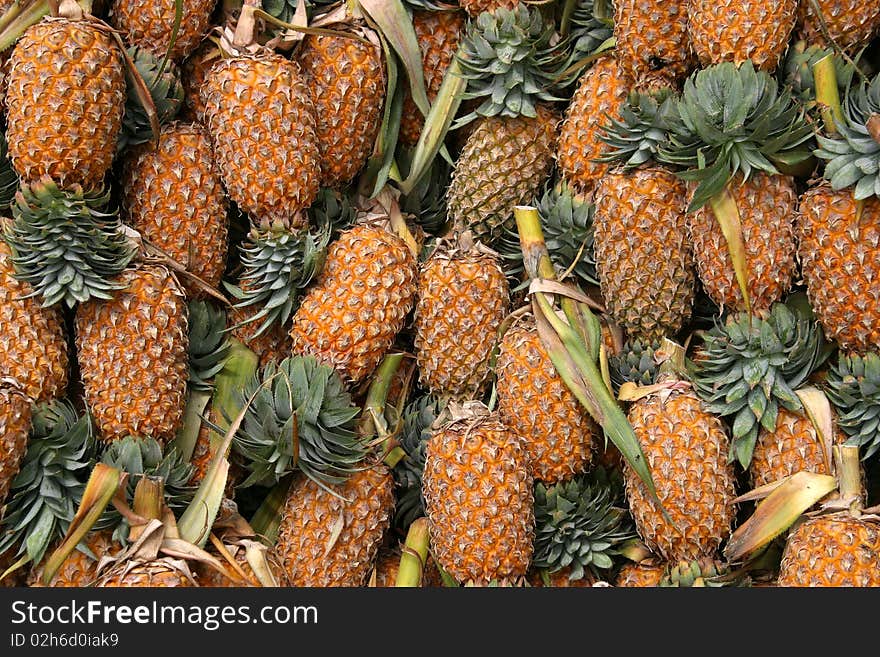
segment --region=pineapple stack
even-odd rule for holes
[[[804,2],[422,0],[284,2],[183,0],[179,30],[173,30],[176,2],[64,0],[42,18],[27,13],[5,53],[0,173],[0,543],[1,583],[37,586],[394,586],[707,586],[748,584],[877,586],[880,425],[880,11],[875,3],[828,0]],[[565,289],[590,307],[602,332],[595,363],[634,436],[655,490],[648,488],[632,456],[614,446],[587,405],[531,299]],[[44,571],[84,498],[91,474],[108,468],[129,473],[126,501],[149,526],[109,508],[49,580]],[[746,550],[742,537],[767,519],[755,499],[803,491],[802,481],[822,482],[827,494],[784,532]],[[143,532],[191,533],[190,503],[198,490],[216,500],[212,544],[193,545],[188,560],[138,549]],[[532,280],[535,264],[520,243],[516,219],[526,206],[536,209],[555,282]],[[319,28],[295,36],[254,11]],[[405,559],[424,554],[417,578]]]

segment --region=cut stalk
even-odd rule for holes
[[[424,569],[428,556],[429,535],[427,518],[421,517],[413,521],[410,526],[402,553],[395,586],[400,587],[421,587],[423,578]]]
[[[146,521],[157,519],[162,519],[165,505],[164,500],[164,486],[162,478],[156,477],[142,476],[136,484],[133,500],[132,508],[135,513]],[[135,525],[130,528],[129,539],[132,543],[137,542],[146,526],[146,523],[142,525]]]
[[[826,133],[830,136],[837,134],[837,124],[844,121],[836,74],[833,54],[828,54],[813,64],[813,73],[816,91],[816,99],[820,107],[820,112]]]
[[[376,441],[380,446],[383,462],[390,467],[394,467],[405,455],[404,451],[398,444],[389,428],[385,415],[387,397],[395,376],[406,355],[402,353],[387,354],[377,369],[374,379],[369,388],[361,414],[359,426],[359,432],[364,440]]]
[[[186,406],[183,425],[175,437],[173,443],[177,448],[184,460],[190,461],[195,447],[202,424],[202,418],[212,393],[208,391],[190,389],[188,396],[188,401]]]
[[[28,4],[25,8],[20,8],[13,14],[6,13],[3,18],[3,26],[0,32],[0,52],[4,51],[12,46],[29,27],[39,22],[42,18],[50,13],[50,8],[47,0],[41,0]]]
[[[252,528],[261,541],[268,546],[273,545],[276,541],[281,519],[281,512],[284,506],[293,477],[291,474],[283,478],[279,483],[275,485],[254,514],[250,521]]]

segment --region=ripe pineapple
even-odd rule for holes
[[[94,21],[47,17],[28,29],[16,44],[11,57],[6,98],[9,153],[16,171],[25,183],[36,183],[46,174],[63,190],[80,184],[86,191],[100,188],[116,153],[116,141],[121,128],[126,94],[126,84],[122,52],[106,28]]]
[[[487,585],[492,582],[518,583],[526,576],[533,555],[534,525],[534,507],[533,479],[529,469],[528,456],[519,437],[479,403],[472,403],[449,418],[440,420],[427,446],[423,488],[430,533],[431,553],[443,569],[461,584]]]
[[[68,347],[61,311],[56,307],[43,307],[37,299],[31,296],[32,290],[29,284],[16,278],[9,247],[0,239],[0,324],[3,328],[0,338],[0,377],[11,377],[21,385],[25,393],[35,402],[47,401],[64,395],[68,382]]]
[[[202,100],[205,105],[205,123],[210,133],[217,167],[230,199],[253,218],[270,222],[278,221],[288,226],[301,227],[306,221],[303,211],[311,205],[318,192],[321,173],[321,162],[316,130],[316,119],[310,91],[298,64],[274,53],[262,52],[254,55],[244,54],[219,60],[212,66],[201,88]]]
[[[328,490],[303,475],[296,475],[281,514],[281,521],[274,549],[292,586],[365,586],[373,566],[374,560],[385,532],[389,526],[394,507],[393,478],[389,470],[381,463],[354,472],[345,483]]]
[[[521,203],[531,203],[550,173],[555,145],[558,117],[550,102],[557,100],[549,91],[559,54],[550,43],[552,30],[545,22],[539,10],[521,4],[513,11],[501,8],[493,13],[484,13],[469,23],[457,55],[462,74],[468,80],[464,98],[480,103],[466,118],[475,120],[457,161],[447,193],[449,216],[453,224],[469,228],[477,239],[488,245],[500,238],[504,231],[513,227],[513,207]]]
[[[687,30],[688,18],[687,10],[690,0],[645,0],[634,2],[620,0],[614,3],[614,34],[616,38],[615,56],[626,75],[639,86],[643,78],[659,72],[673,81],[687,75],[694,62]]]
[[[218,287],[226,265],[228,233],[228,202],[215,166],[209,137],[206,130],[198,124],[173,123],[163,127],[157,142],[131,149],[126,155],[123,166],[121,207],[124,221],[139,231],[141,235],[211,287]],[[183,277],[182,282],[189,297],[205,294],[197,284]]]
[[[868,44],[880,29],[880,5],[859,0],[816,0],[830,36],[839,47],[854,55],[864,46]],[[819,21],[812,4],[809,0],[800,2],[798,14],[798,34],[810,44],[828,46]]]
[[[459,4],[472,17],[476,17],[483,12],[494,12],[500,9],[514,9],[519,4],[519,0],[459,0]]]
[[[694,257],[687,231],[687,186],[668,168],[653,162],[658,135],[663,135],[676,109],[672,96],[632,94],[621,110],[621,120],[608,125],[602,138],[610,147],[601,160],[620,164],[600,179],[595,191],[594,248],[600,287],[608,315],[630,338],[650,341],[676,335],[689,321],[694,300],[695,282]]]
[[[19,472],[21,462],[25,455],[31,426],[31,400],[15,387],[0,378],[0,448],[2,452],[0,459],[0,508],[4,504],[12,483]]]
[[[78,306],[76,314],[76,343],[86,400],[92,412],[99,437],[107,442],[129,434],[152,437],[161,442],[172,440],[181,423],[185,406],[188,363],[187,309],[182,289],[170,271],[161,265],[141,264],[127,269],[119,279],[123,287],[111,301],[93,300]]]
[[[48,585],[52,587],[84,587],[93,585],[97,577],[96,568],[99,561],[106,556],[111,556],[121,550],[122,546],[113,539],[111,531],[107,530],[91,531],[75,550],[69,554]],[[43,564],[39,565],[30,571],[28,578],[28,587],[42,587],[47,585],[42,584]]]
[[[731,532],[736,511],[733,500],[736,496],[734,469],[728,461],[729,441],[726,428],[720,419],[708,411],[701,400],[682,382],[681,375],[676,373],[671,361],[667,360],[660,367],[658,385],[668,384],[633,402],[628,412],[628,418],[638,439],[655,484],[659,501],[670,517],[664,517],[637,474],[628,464],[624,468],[627,496],[637,531],[648,548],[666,561],[704,557],[714,557]]]
[[[344,379],[356,384],[366,379],[375,369],[401,329],[414,302],[418,274],[415,256],[403,239],[386,229],[384,220],[368,220],[342,232],[338,239],[330,244],[323,270],[303,299],[293,318],[290,332],[294,354],[309,354],[337,370]]]
[[[370,578],[370,585],[377,587],[395,587],[401,559],[401,547],[392,548],[386,547],[380,547],[374,566],[374,571]],[[421,587],[437,587],[442,586],[442,580],[433,558],[429,554],[422,570]]]
[[[773,3],[761,0],[690,0],[688,7],[688,33],[694,50],[703,66],[730,60],[737,64],[750,59],[757,68],[773,72],[785,50],[794,27],[797,14],[798,0],[779,0]]]
[[[205,103],[201,93],[201,87],[211,68],[221,55],[220,51],[216,43],[210,39],[205,39],[181,64],[181,82],[184,93],[184,101],[178,117],[182,120],[204,124]]]
[[[823,174],[826,180],[807,190],[801,197],[798,220],[799,254],[808,294],[827,336],[847,352],[863,353],[874,350],[880,341],[880,287],[877,282],[880,269],[880,178],[880,143],[871,138],[870,128],[880,110],[880,73],[871,80],[851,85],[843,103],[843,118],[835,135],[818,136],[819,148],[815,154],[826,162]]]
[[[509,302],[508,284],[496,254],[473,243],[464,235],[455,240],[440,244],[421,268],[414,314],[414,342],[421,383],[433,394],[461,401],[479,396],[488,382],[492,352],[496,345],[499,326],[507,313]]]
[[[595,424],[557,372],[539,335],[533,319],[529,316],[507,329],[501,340],[496,364],[498,407],[499,418],[515,433],[521,437],[534,478],[543,482],[550,483],[565,480],[590,468],[593,455],[593,442],[598,432]]]
[[[610,118],[618,118],[620,108],[625,102],[631,86],[630,80],[613,56],[604,55],[583,73],[565,114],[558,138],[557,161],[563,179],[576,190],[582,193],[590,193],[609,168],[607,164],[594,161],[603,153],[604,145],[600,138],[602,126]]]
[[[440,88],[445,74],[453,59],[465,25],[465,15],[460,11],[445,11],[413,10],[412,15],[412,24],[421,50],[423,72],[428,100],[433,103]],[[417,144],[424,122],[424,117],[407,90],[404,99],[399,136],[399,140],[403,145],[411,146]]]
[[[119,30],[128,44],[141,46],[150,50],[156,55],[162,57],[170,50],[170,60],[179,61],[188,56],[197,46],[210,27],[211,16],[217,0],[181,0],[182,18],[173,46],[171,42],[177,0],[114,0],[110,10],[109,18],[113,26]]]
[[[654,559],[649,559],[639,562],[635,562],[627,563],[620,569],[614,583],[614,587],[658,587],[664,575],[666,568],[664,563]]]
[[[316,120],[316,138],[320,149],[321,175],[321,187],[339,188],[349,183],[362,168],[371,154],[381,123],[385,97],[385,69],[381,47],[374,35],[359,30],[350,37],[333,35],[306,35],[296,57],[313,100]]]

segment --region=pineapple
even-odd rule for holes
[[[243,54],[217,61],[210,70],[201,88],[202,100],[205,106],[205,123],[210,133],[217,167],[230,199],[244,212],[260,221],[281,222],[286,226],[301,227],[307,222],[303,211],[311,205],[318,192],[321,173],[320,147],[317,139],[315,110],[305,76],[297,63],[272,52],[262,51],[256,54]]]
[[[25,393],[35,402],[47,401],[64,395],[69,379],[69,363],[68,346],[62,315],[58,307],[43,307],[37,299],[32,296],[33,291],[29,284],[16,278],[9,247],[0,239],[0,324],[3,328],[0,344],[0,378],[11,377],[21,385]]]
[[[817,4],[829,34],[837,46],[852,54],[856,54],[863,46],[867,45],[880,29],[880,4],[859,0],[817,0]],[[800,1],[798,15],[798,34],[809,43],[825,46],[829,45],[822,30],[820,22],[811,1]]]
[[[472,17],[476,17],[483,12],[495,12],[500,9],[506,9],[511,10],[515,8],[520,4],[518,0],[459,0],[459,4]]]
[[[113,556],[121,550],[122,546],[113,539],[111,530],[91,531],[74,551],[69,554],[48,585],[42,583],[43,563],[32,569],[28,577],[28,587],[85,587],[94,585],[97,578],[96,568],[99,561],[106,556]]]
[[[528,571],[532,557],[535,526],[533,481],[526,452],[520,438],[500,421],[497,413],[490,413],[482,404],[471,402],[463,408],[450,402],[451,418],[440,418],[427,445],[423,484],[432,554],[442,568],[460,584],[488,585],[492,582],[515,584],[521,582]]]
[[[445,11],[413,10],[412,15],[412,23],[421,52],[423,72],[428,100],[433,103],[455,54],[465,25],[465,15],[460,11]],[[412,146],[417,143],[424,123],[424,117],[407,90],[404,100],[401,118],[399,141],[406,146]]]
[[[713,302],[722,307],[766,309],[785,294],[792,285],[796,268],[793,220],[798,202],[792,177],[782,175],[777,167],[801,162],[810,155],[802,146],[813,132],[788,87],[780,87],[776,80],[747,61],[739,66],[726,62],[701,69],[689,77],[677,105],[681,120],[671,123],[669,137],[658,147],[657,156],[661,162],[686,168],[678,174],[690,182],[689,231],[699,275],[704,289]],[[736,226],[741,226],[743,259],[732,260],[730,252],[739,250]],[[750,299],[743,299],[743,286]]]
[[[414,315],[415,351],[422,385],[434,395],[446,397],[460,401],[480,396],[489,381],[491,356],[496,345],[499,326],[507,313],[509,301],[508,285],[496,254],[472,242],[466,235],[440,244],[421,268]]]
[[[296,475],[281,514],[281,521],[274,549],[292,586],[337,586],[358,587],[366,584],[384,534],[390,524],[394,506],[393,479],[386,466],[378,464],[355,472],[343,483],[330,490],[302,475]]]
[[[388,230],[384,219],[368,219],[340,233],[339,239],[330,244],[323,270],[303,298],[300,306],[294,315],[290,332],[294,354],[310,354],[336,369],[344,379],[355,385],[369,377],[393,343],[413,305],[417,283],[418,269],[414,253],[402,238]]]
[[[749,314],[744,312],[728,315],[724,323],[699,334],[700,339],[691,364],[691,373],[695,392],[707,405],[708,411],[730,419],[733,429],[730,458],[736,458],[745,469],[749,466],[760,430],[776,432],[780,407],[792,412],[803,412],[803,405],[795,392],[823,362],[828,355],[819,329],[807,306],[806,311],[797,305],[806,299],[800,294],[772,306],[770,310]]]
[[[687,186],[668,168],[653,162],[658,134],[663,135],[675,112],[674,99],[666,94],[654,96],[635,93],[621,109],[621,120],[608,125],[602,138],[610,147],[601,160],[621,164],[601,177],[595,190],[594,247],[600,287],[608,316],[632,338],[650,341],[676,335],[690,320],[695,290],[694,257],[687,231]]]
[[[539,335],[533,319],[529,316],[507,329],[501,340],[496,364],[498,411],[501,421],[522,439],[533,476],[539,481],[550,483],[564,480],[589,469],[592,461],[594,439],[599,435],[596,425],[557,372]]]
[[[688,34],[688,6],[691,0],[641,0],[634,2],[619,0],[614,3],[614,35],[616,39],[615,55],[623,72],[639,86],[645,76],[658,72],[673,82],[687,75],[693,63]]]
[[[210,27],[211,16],[217,0],[181,0],[182,20],[172,46],[172,27],[174,23],[177,0],[114,0],[110,10],[110,20],[112,25],[120,31],[128,44],[140,46],[150,50],[159,57],[164,57],[167,52],[171,60],[179,61],[188,56],[197,46]]]
[[[211,68],[221,55],[220,51],[216,43],[210,39],[205,39],[181,64],[181,82],[184,94],[184,99],[179,116],[181,120],[204,124],[205,112],[205,105],[201,93],[201,87]]]
[[[32,418],[31,400],[19,390],[4,379],[0,379],[0,438],[2,449],[2,458],[0,458],[0,509],[4,505],[14,479],[18,475],[20,466],[26,453]]]
[[[634,562],[625,564],[618,573],[614,583],[614,587],[659,587],[665,572],[665,564],[655,559],[649,559],[639,562]]]
[[[847,352],[863,353],[875,350],[880,340],[880,278],[880,172],[880,142],[871,137],[871,128],[880,112],[880,73],[872,79],[851,86],[843,104],[843,120],[837,123],[837,134],[817,137],[820,147],[815,154],[825,161],[824,180],[806,191],[801,197],[798,218],[799,254],[808,294],[827,336]]]
[[[484,13],[469,23],[457,56],[462,74],[468,81],[464,97],[480,103],[464,120],[475,121],[456,162],[447,194],[449,216],[453,224],[469,228],[476,239],[488,245],[500,238],[506,228],[513,228],[513,207],[518,204],[531,202],[549,175],[552,164],[558,121],[557,113],[550,103],[556,99],[549,91],[558,54],[550,43],[551,32],[538,9],[521,4],[513,11],[501,8],[493,13]]]
[[[246,308],[237,308],[233,306],[229,310],[229,322],[232,335],[256,354],[261,368],[271,362],[276,363],[290,355],[292,346],[291,338],[287,327],[276,324],[272,325],[267,330],[257,333],[261,323],[248,321],[251,317],[250,311]]]
[[[304,80],[311,93],[316,119],[316,137],[320,152],[321,174],[320,183],[322,187],[339,188],[350,182],[363,167],[370,155],[381,125],[385,96],[385,69],[381,46],[373,32],[362,34],[362,29],[349,36],[337,35],[306,35],[295,58],[301,67]]]
[[[559,134],[557,152],[557,163],[563,179],[574,189],[589,195],[609,168],[607,164],[595,161],[603,152],[604,146],[601,140],[602,126],[609,118],[618,118],[620,109],[625,102],[632,83],[615,58],[609,55],[604,55],[582,74],[576,90],[567,109]]]
[[[403,547],[390,548],[384,546],[379,549],[374,566],[374,571],[370,578],[369,586],[382,587],[395,587],[399,570]],[[443,585],[440,574],[435,563],[429,554],[422,570],[421,587],[438,587]]]
[[[627,497],[637,531],[648,549],[667,561],[715,556],[721,545],[730,535],[736,511],[733,501],[736,496],[734,469],[728,460],[729,442],[727,430],[720,419],[709,412],[699,397],[690,390],[673,364],[674,354],[669,354],[670,359],[661,364],[656,387],[631,404],[628,419],[638,439],[655,484],[658,498],[670,518],[666,519],[634,470],[627,464],[624,469]]]
[[[853,353],[849,354],[839,351],[835,362],[827,372],[823,387],[838,415],[838,427],[848,438],[847,444],[864,448],[863,458],[867,459],[875,455],[880,447],[880,425],[877,420],[880,415],[880,355],[877,351],[869,352],[863,356]]]
[[[188,375],[188,355],[187,309],[182,288],[168,269],[161,265],[141,264],[127,269],[118,280],[123,287],[112,301],[92,300],[79,306],[76,313],[76,343],[86,400],[93,414],[99,437],[107,442],[129,434],[152,437],[161,442],[171,440],[182,423]]]
[[[798,0],[781,0],[770,2],[763,0],[690,0],[688,7],[688,32],[693,49],[704,67],[727,60],[737,64],[750,59],[758,69],[770,71],[775,70],[786,48],[797,17]]]
[[[46,175],[63,190],[79,185],[87,191],[100,188],[116,153],[117,137],[121,129],[126,95],[126,86],[123,53],[105,25],[90,19],[77,20],[47,17],[28,29],[16,44],[11,56],[6,98],[9,153],[16,171],[25,183],[36,183]]]
[[[225,269],[228,237],[228,202],[215,167],[210,141],[206,130],[197,124],[173,123],[163,127],[156,143],[142,146],[128,151],[123,166],[121,207],[124,221],[140,232],[142,236],[210,287],[218,287]],[[189,297],[205,294],[198,285],[184,277],[182,282]]]

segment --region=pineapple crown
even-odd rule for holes
[[[667,140],[671,128],[677,125],[680,130],[680,121],[676,99],[671,89],[661,89],[654,93],[641,93],[634,91],[630,93],[626,102],[620,107],[620,119],[610,116],[599,137],[608,147],[597,160],[603,162],[617,163],[626,169],[632,169],[655,160],[659,149]]]
[[[795,101],[789,89],[780,88],[776,80],[764,71],[755,69],[751,60],[738,65],[728,62],[716,64],[697,71],[689,76],[677,104],[681,121],[671,130],[669,140],[660,147],[657,156],[661,162],[685,168],[677,174],[685,180],[699,183],[687,211],[692,211],[701,207],[724,188],[729,181],[740,171],[746,180],[756,170],[778,175],[777,165],[792,165],[806,160],[810,155],[809,149],[801,147],[814,133],[805,119],[804,108]]]
[[[8,145],[6,140],[5,131],[0,130],[0,210],[5,210],[11,207],[19,186],[19,180],[8,154]]]
[[[122,272],[134,256],[136,250],[124,233],[117,213],[104,211],[111,195],[102,191],[83,191],[79,185],[63,192],[47,177],[37,183],[21,185],[12,208],[14,221],[5,225],[4,236],[12,252],[17,278],[31,284],[35,295],[42,296],[44,306],[51,306],[62,301],[69,307],[92,298],[109,299],[120,286],[110,280]]]
[[[321,235],[329,228],[333,239],[342,231],[354,225],[356,219],[357,211],[349,196],[341,191],[325,187],[320,189],[315,200],[306,212],[310,225],[315,233]]]
[[[616,393],[624,383],[629,382],[639,385],[650,385],[655,383],[659,370],[659,366],[654,354],[663,347],[660,341],[650,341],[638,339],[634,339],[626,341],[620,352],[608,356],[609,371],[612,384]]]
[[[432,425],[442,412],[442,403],[439,399],[429,395],[424,395],[413,400],[405,406],[402,414],[403,426],[399,441],[405,455],[395,466],[393,472],[395,478],[398,498],[394,523],[401,527],[408,527],[416,518],[425,515],[422,491],[422,475],[425,464],[426,447],[432,433]]]
[[[569,270],[582,283],[588,285],[598,285],[593,244],[593,229],[594,205],[567,185],[563,180],[553,185],[546,186],[541,197],[534,205],[538,211],[545,242],[552,262],[560,275]],[[505,273],[510,280],[516,280],[518,284],[514,291],[524,289],[528,285],[518,233],[515,228],[506,228],[499,241],[498,250],[505,262]]]
[[[618,473],[598,467],[588,475],[581,475],[549,486],[541,482],[535,485],[535,533],[533,566],[553,572],[570,567],[570,580],[583,579],[588,569],[598,578],[615,564],[613,558],[619,554],[623,543],[636,537],[634,526],[626,505],[622,480]]]
[[[872,351],[863,355],[855,354],[845,354],[840,352],[836,362],[826,374],[825,388],[828,398],[838,413],[837,426],[850,438],[846,443],[864,449],[862,458],[867,459],[876,453],[880,447],[880,354]]]
[[[194,496],[196,488],[190,484],[194,468],[182,455],[176,447],[170,445],[163,447],[155,438],[127,436],[108,444],[100,458],[100,462],[119,469],[129,474],[126,494],[129,499],[134,499],[135,490],[140,480],[145,477],[152,477],[162,479],[166,503],[177,514],[185,510]],[[126,543],[130,525],[115,508],[108,508],[95,525],[94,529],[103,529],[114,528],[113,539]]]
[[[236,308],[255,307],[255,311],[244,323],[262,321],[254,336],[260,335],[274,325],[284,326],[298,306],[303,290],[322,269],[331,233],[329,224],[314,232],[307,230],[291,231],[278,222],[270,226],[255,226],[240,247],[243,270],[237,286],[225,281],[226,289],[237,299]]]
[[[582,69],[582,62],[591,55],[597,52],[601,52],[613,36],[613,4],[608,0],[578,0],[571,14],[569,31],[566,47],[568,51],[567,59],[564,69],[568,74],[561,83],[567,86],[577,80]]]
[[[476,19],[469,22],[456,56],[461,66],[462,74],[468,81],[464,99],[485,99],[474,112],[461,122],[479,116],[537,117],[536,101],[553,101],[560,100],[549,91],[560,63],[561,50],[551,44],[551,38],[554,33],[553,25],[545,21],[539,9],[519,3],[515,9],[500,8],[493,12],[483,12]]]
[[[447,221],[446,191],[450,182],[451,168],[445,159],[441,157],[436,157],[428,170],[418,181],[410,192],[400,196],[400,210],[409,215],[415,223],[429,234],[435,235],[441,232]],[[406,152],[404,148],[398,162],[399,166],[404,166],[404,170],[409,170],[413,151]]]
[[[209,391],[212,387],[211,380],[222,370],[231,346],[226,330],[226,312],[221,308],[200,298],[188,302],[189,358],[189,384],[194,390]]]
[[[775,431],[779,405],[793,412],[803,411],[803,405],[795,392],[830,355],[830,348],[824,341],[821,329],[808,306],[804,307],[798,294],[786,303],[775,302],[768,311],[751,315],[743,312],[728,316],[726,322],[698,335],[703,340],[693,359],[688,364],[695,391],[706,404],[709,412],[732,419],[731,461],[737,459],[745,469],[749,466],[760,427],[769,432]]]
[[[61,399],[37,404],[34,409],[28,447],[18,474],[12,482],[4,516],[0,522],[0,554],[18,545],[18,554],[25,554],[32,563],[40,563],[48,546],[64,537],[80,502],[95,457],[96,445],[89,415],[79,415],[69,401]]]
[[[180,70],[172,61],[164,61],[146,49],[134,46],[127,49],[127,54],[132,61],[135,69],[145,85],[155,107],[156,115],[159,125],[164,125],[175,117],[180,109],[184,100],[184,91],[180,79]],[[121,152],[130,146],[147,142],[154,138],[153,129],[138,92],[138,88],[131,70],[127,68],[127,94],[122,126],[117,143],[117,151]]]
[[[698,559],[689,561],[683,560],[669,566],[657,586],[664,587],[679,587],[683,588],[700,587],[720,587],[734,585],[743,580],[732,577],[729,567],[723,562],[707,557],[703,557]]]
[[[860,200],[875,196],[880,197],[880,72],[871,81],[863,80],[859,86],[849,89],[842,104],[843,121],[835,121],[839,137],[816,136],[820,148],[813,152],[816,156],[826,161],[824,176],[835,190],[852,187],[855,199]]]
[[[233,447],[249,474],[240,486],[273,485],[290,472],[298,469],[320,486],[342,483],[359,465],[367,455],[367,447],[356,432],[356,419],[360,412],[337,372],[331,367],[320,364],[312,356],[293,356],[278,363],[270,362],[239,392],[241,405],[247,407],[243,421],[233,440]]]

